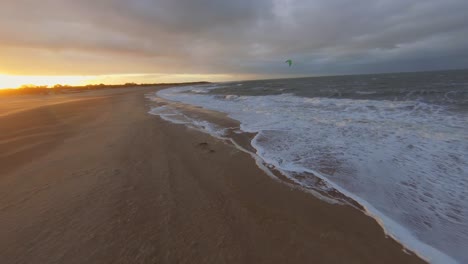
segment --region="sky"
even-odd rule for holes
[[[215,81],[266,78],[431,70],[468,68],[468,1],[462,0],[235,0],[0,0],[0,87],[15,85],[30,81],[42,84],[65,82],[72,84],[91,82],[95,83],[196,81],[201,80]],[[294,60],[291,68],[284,62],[288,59]]]

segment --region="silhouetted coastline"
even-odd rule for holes
[[[45,95],[66,94],[77,93],[89,90],[110,89],[121,88],[144,87],[155,87],[174,86],[193,85],[208,84],[209,82],[202,81],[198,82],[193,82],[171,83],[146,83],[142,84],[132,83],[118,84],[116,85],[98,84],[79,86],[59,85],[51,86],[53,87],[45,86],[25,85],[18,88],[12,88],[0,89],[0,96],[25,95]]]

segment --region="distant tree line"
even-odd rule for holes
[[[188,82],[184,83],[151,83],[145,84],[129,83],[113,85],[99,84],[93,84],[81,86],[76,86],[62,85],[58,84],[51,87],[46,85],[42,86],[32,85],[24,85],[19,88],[11,89],[0,89],[0,96],[7,95],[45,95],[62,94],[66,94],[80,92],[87,90],[110,89],[116,88],[147,87],[175,86],[190,85],[203,84],[207,84],[210,82]]]

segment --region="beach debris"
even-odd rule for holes
[[[198,146],[199,148],[204,150],[210,153],[214,153],[216,151],[212,149],[211,149],[208,143],[206,142],[200,142],[202,143],[198,143]]]
[[[198,146],[204,148],[208,147],[208,143],[206,142],[202,142],[198,144]]]

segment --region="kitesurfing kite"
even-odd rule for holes
[[[292,60],[290,59],[288,60],[287,60],[284,62],[289,64],[289,67],[293,66],[292,65]]]

